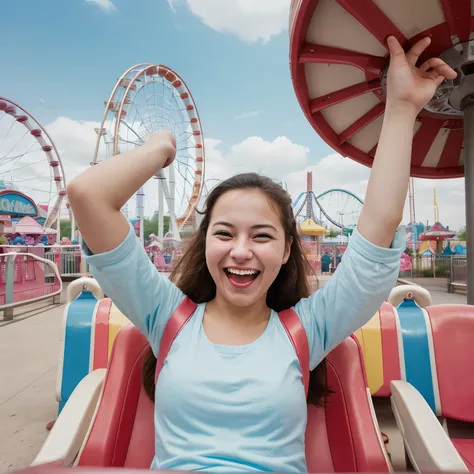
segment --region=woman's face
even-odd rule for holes
[[[278,206],[274,203],[262,192],[256,189],[230,190],[218,199],[212,211],[206,238],[206,263],[216,286],[216,294],[235,306],[247,307],[266,298],[267,291],[279,273],[281,266],[287,262],[290,252],[290,245],[286,243],[284,231],[278,212]]]

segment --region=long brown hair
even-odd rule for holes
[[[287,192],[270,178],[253,173],[243,173],[234,176],[222,182],[211,191],[206,200],[203,218],[198,229],[190,239],[187,250],[172,272],[170,278],[183,293],[196,303],[203,303],[212,300],[216,294],[216,285],[207,267],[205,255],[206,243],[206,236],[210,221],[212,211],[218,199],[226,192],[239,189],[258,189],[270,199],[272,204],[277,206],[283,227],[286,241],[291,243],[290,255],[286,264],[282,265],[279,273],[267,292],[266,305],[278,312],[293,306],[303,298],[308,297],[311,293],[307,275],[311,274],[311,268],[301,245],[291,204],[291,198]],[[308,398],[308,402],[323,407],[325,398],[330,392],[327,383],[325,359],[311,372]],[[156,360],[150,348],[143,365],[143,381],[146,392],[150,398],[154,401]]]

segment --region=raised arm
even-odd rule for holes
[[[151,136],[145,145],[125,154],[114,157],[88,170],[73,180],[68,187],[69,200],[83,238],[83,250],[93,275],[121,312],[131,320],[146,336],[156,354],[160,343],[164,328],[169,318],[184,297],[183,293],[169,280],[157,271],[121,210],[129,198],[160,169],[172,163],[175,155],[175,141],[170,133],[163,131]]]
[[[406,55],[395,37],[388,37],[391,60],[388,76],[387,102],[382,130],[368,186],[364,204],[358,224],[340,264],[335,273],[323,289],[302,300],[295,306],[307,333],[310,346],[312,370],[327,353],[370,319],[388,296],[398,277],[401,254],[405,248],[405,238],[395,231],[401,220],[408,187],[414,125],[417,115],[434,94],[436,89],[444,79],[456,77],[456,73],[440,59],[434,58],[425,62],[420,68],[416,67],[417,60],[430,43],[430,38],[421,39]]]
[[[91,251],[96,254],[106,252],[115,248],[124,240],[129,230],[129,224],[121,212],[122,207],[136,192],[143,185],[160,170],[173,162],[176,152],[176,140],[168,131],[160,131],[151,136],[145,144],[136,149],[114,157],[90,168],[70,182],[67,188],[68,198],[77,223],[83,237]]]
[[[363,207],[358,224],[359,232],[372,243],[382,247],[389,247],[391,243],[396,229],[401,221],[408,188],[414,126],[417,115],[433,96],[436,89],[445,78],[454,79],[457,73],[438,58],[433,58],[427,61],[418,68],[416,64],[420,56],[430,43],[430,38],[423,38],[406,54],[394,36],[387,39],[391,59],[387,81],[387,99],[383,125],[368,185]]]

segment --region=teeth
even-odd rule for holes
[[[228,272],[233,274],[240,275],[254,275],[258,273],[256,270],[242,270],[230,268],[227,268]]]

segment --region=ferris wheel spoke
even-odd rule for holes
[[[25,132],[23,135],[13,146],[5,155],[9,156],[12,152],[25,137],[29,134],[29,130],[27,128]]]
[[[5,142],[5,141],[8,137],[15,124],[13,121],[9,128],[7,132],[3,138],[3,139],[0,145],[0,150]]]
[[[33,166],[47,161],[46,159],[42,158],[41,160],[31,163],[29,163],[20,167],[16,168],[10,170],[11,172],[19,170],[26,168],[30,166]]]
[[[18,161],[29,153],[33,153],[41,150],[42,149],[37,149],[33,150],[29,149],[30,150],[27,150],[23,153],[12,157],[8,157],[8,160],[6,154],[4,157],[0,158],[0,167],[4,166],[9,163],[13,162]],[[36,145],[34,143],[33,143],[30,148],[31,148]],[[44,159],[40,161],[46,161],[48,160]],[[30,167],[31,164],[26,165]]]
[[[49,191],[50,190],[46,190],[39,188],[35,188],[26,186],[22,186],[22,189],[30,191],[33,191],[39,193],[43,193],[50,194]]]
[[[165,121],[169,123],[171,125],[172,123],[173,128],[176,128],[176,122],[173,117],[169,116],[161,118],[161,120],[159,120],[160,118],[157,113],[149,117],[152,118],[154,118],[157,125],[157,129],[163,128],[160,126],[160,122],[164,122]]]
[[[148,99],[148,95],[145,92],[145,87],[144,87],[141,89],[143,96],[144,94],[146,106],[148,115],[149,118],[150,116],[150,122],[152,122],[151,118],[152,112],[150,111],[150,107]],[[154,128],[152,127],[151,127],[152,129]]]
[[[182,143],[185,144],[189,142],[189,139],[194,135],[190,133],[188,136],[183,138],[179,140],[177,140],[177,145]],[[176,138],[178,138],[177,136]]]
[[[118,135],[118,140],[123,143],[131,144],[136,146],[137,147],[143,145],[144,141],[142,140],[138,141],[140,142],[127,140],[119,136]]]
[[[131,127],[123,120],[119,121],[125,126],[133,133],[134,133],[137,138],[142,142],[146,141]]]
[[[10,173],[9,173],[11,177],[17,180],[17,182],[21,183],[30,181],[37,180],[35,181],[47,179],[49,185],[49,177],[44,176],[40,176],[36,175],[28,178],[15,176]]]
[[[137,113],[140,118],[142,124],[146,129],[151,136],[152,132],[146,127],[145,122],[142,115],[141,116],[140,112],[137,107],[133,104]]]
[[[192,187],[192,183],[190,183],[186,177],[186,175],[185,177],[181,171],[180,171],[179,167],[174,167],[176,168],[178,172],[188,184]]]

